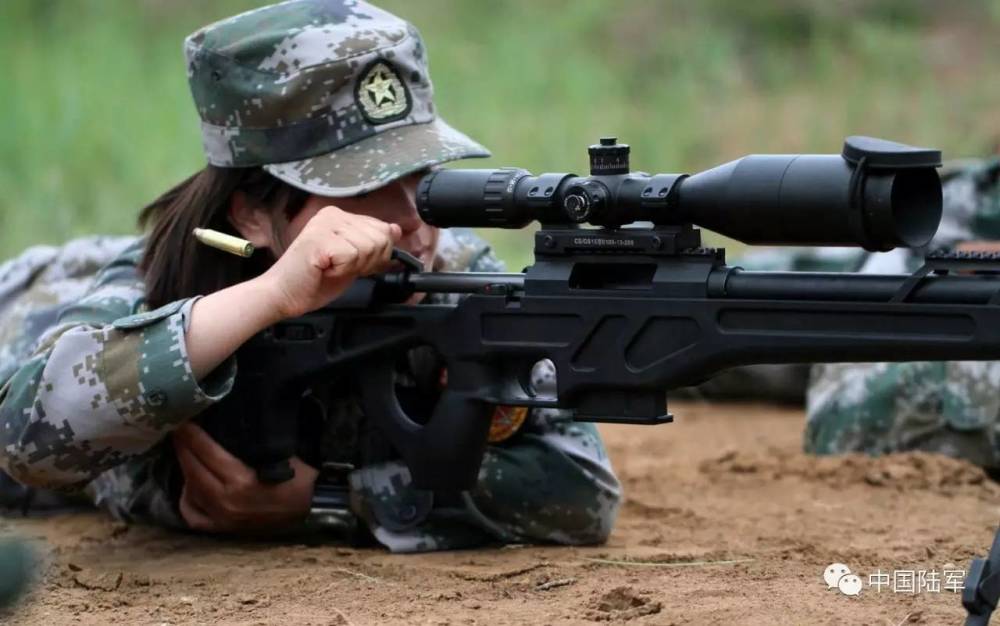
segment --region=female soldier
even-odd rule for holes
[[[277,321],[315,310],[343,292],[355,278],[386,269],[393,245],[409,251],[430,269],[497,270],[488,248],[467,233],[440,232],[418,220],[413,198],[419,174],[440,163],[490,153],[436,117],[423,43],[413,26],[364,2],[345,0],[295,0],[235,16],[201,29],[186,39],[189,82],[198,109],[208,166],[146,207],[139,223],[153,225],[147,238],[133,242],[92,280],[87,293],[51,319],[52,307],[37,308],[30,263],[15,261],[8,289],[7,325],[45,330],[29,350],[15,347],[0,355],[0,441],[4,468],[19,481],[40,487],[81,488],[116,516],[222,533],[292,528],[309,514],[322,456],[335,449],[346,462],[352,510],[383,544],[396,552],[461,547],[489,541],[597,542],[607,538],[621,495],[596,430],[553,411],[533,411],[513,435],[490,446],[475,490],[460,494],[436,494],[412,489],[407,469],[395,458],[367,458],[358,452],[364,423],[346,381],[334,381],[327,404],[320,459],[293,458],[294,479],[268,486],[190,419],[228,395],[237,372],[233,352],[251,336]],[[247,239],[268,256],[244,260],[201,246],[190,235],[196,226],[227,231]],[[36,286],[51,293],[52,283]]]

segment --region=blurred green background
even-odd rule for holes
[[[1000,134],[1000,0],[776,0],[768,3],[733,0],[382,0],[379,4],[417,24],[428,43],[439,108],[446,119],[495,151],[490,165],[517,165],[535,171],[586,171],[586,146],[602,134],[615,134],[633,147],[633,168],[649,171],[695,171],[752,152],[838,152],[844,135],[865,133],[943,149],[947,157],[978,156],[994,150]],[[130,233],[139,207],[203,165],[196,117],[186,85],[181,40],[200,25],[264,3],[241,0],[1,0],[0,11],[0,259],[34,243],[55,243],[83,233]],[[526,232],[490,234],[502,256],[518,269],[530,257]]]

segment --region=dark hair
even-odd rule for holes
[[[192,234],[194,228],[208,228],[239,236],[227,217],[232,195],[241,191],[252,205],[277,212],[282,211],[289,220],[300,211],[310,194],[273,177],[260,167],[224,168],[208,165],[203,169],[180,183],[143,208],[138,219],[140,229],[152,225],[139,268],[145,279],[147,307],[153,309],[178,299],[211,293],[258,275],[268,268],[276,256],[260,250],[247,260],[201,244]]]

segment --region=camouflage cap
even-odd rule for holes
[[[360,0],[292,0],[230,17],[196,31],[185,42],[190,87],[201,119],[204,149],[210,164],[226,167],[261,166],[275,176],[299,188],[320,195],[342,197],[366,192],[432,165],[463,158],[490,156],[488,150],[436,117],[425,49],[418,31],[406,21]]]

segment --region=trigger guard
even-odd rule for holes
[[[367,416],[378,420],[388,417],[393,421],[393,425],[403,429],[406,434],[417,434],[424,426],[411,420],[400,404],[395,394],[395,363],[389,359],[375,361],[373,366],[364,367],[360,369],[362,408]]]

